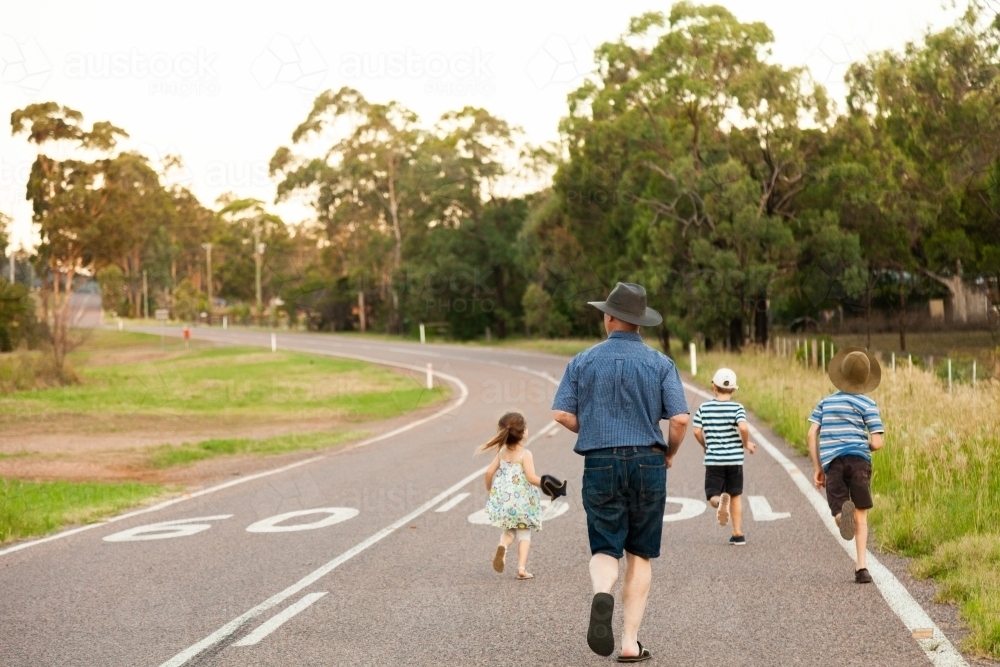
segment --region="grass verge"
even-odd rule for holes
[[[149,450],[149,464],[152,468],[163,469],[221,456],[248,454],[263,456],[274,455],[303,450],[316,450],[337,445],[366,437],[371,432],[360,430],[344,430],[297,434],[291,434],[263,439],[211,439],[195,443],[185,443],[181,445],[165,445]]]
[[[449,394],[444,385],[428,391],[418,379],[364,362],[287,351],[271,352],[255,348],[203,346],[179,347],[175,340],[161,348],[160,337],[129,332],[95,331],[85,347],[73,357],[82,381],[81,385],[23,391],[0,397],[0,424],[47,423],[71,419],[78,425],[93,422],[99,427],[117,416],[127,424],[139,417],[187,417],[212,423],[227,422],[237,424],[272,423],[276,420],[330,419],[350,422],[389,418],[438,402]]]
[[[913,570],[916,575],[933,576],[940,585],[939,600],[957,603],[971,631],[963,647],[974,654],[1000,658],[1000,579],[996,554],[1000,553],[1000,387],[1000,382],[981,382],[977,388],[956,384],[951,391],[931,372],[884,369],[881,386],[871,395],[878,403],[887,429],[884,449],[875,453],[872,486],[877,500],[870,519],[878,548],[915,558]],[[733,367],[740,379],[739,399],[799,451],[806,452],[807,417],[819,399],[834,390],[826,375],[790,360],[758,353],[734,354],[712,353],[699,357],[703,382],[720,366]]]
[[[76,483],[57,481],[34,482],[0,478],[0,543],[46,534],[66,525],[80,523],[90,523],[140,503],[164,492],[163,486],[138,483]]]

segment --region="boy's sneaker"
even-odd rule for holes
[[[727,493],[721,493],[719,505],[717,512],[717,519],[720,526],[727,526],[729,519],[729,513],[731,496]]]
[[[872,578],[867,568],[863,568],[856,571],[855,576],[856,583],[861,584],[872,583]]]
[[[854,539],[856,530],[854,514],[855,510],[855,504],[849,500],[843,504],[839,526],[840,534],[843,539],[848,541]]]
[[[735,546],[746,546],[746,540],[745,536],[741,535],[739,536],[732,536],[729,540],[729,544]]]

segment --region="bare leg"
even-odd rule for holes
[[[741,528],[742,514],[742,508],[741,495],[733,495],[731,498],[730,509],[734,536],[739,536],[743,535]]]
[[[594,554],[589,564],[589,568],[594,594],[601,593],[610,593],[618,578],[619,574],[619,560],[605,554]]]
[[[646,606],[651,582],[651,563],[649,559],[642,558],[626,552],[626,570],[623,591],[624,623],[621,652],[623,656],[637,656],[639,652],[637,637]]]
[[[530,540],[523,540],[523,539],[518,542],[518,566],[519,574],[528,574],[525,568],[531,543]]]
[[[867,510],[863,509],[855,509],[854,515],[855,519],[855,536],[857,555],[857,570],[866,568],[866,557],[868,530],[867,521]]]
[[[718,508],[720,501],[720,496],[713,496],[709,501],[710,505],[714,508]]]
[[[506,549],[513,543],[515,536],[506,531],[501,534],[500,545]]]

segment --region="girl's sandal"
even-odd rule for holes
[[[506,548],[499,544],[493,562],[493,569],[499,573],[503,573],[505,564]]]
[[[517,579],[521,580],[525,580],[532,579],[534,575],[526,571],[526,568],[520,567],[519,566],[518,571]]]

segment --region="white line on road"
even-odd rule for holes
[[[968,663],[920,605],[889,569],[883,566],[869,550],[867,555],[868,569],[874,581],[887,604],[911,633],[916,629],[933,628],[933,638],[916,640],[934,667],[968,667]],[[825,526],[853,560],[856,556],[854,543],[840,539],[839,529],[830,513],[826,500],[811,484],[794,463],[790,460],[757,429],[751,423],[750,430],[752,435],[779,464],[789,473],[790,477],[819,515]],[[685,382],[685,389],[710,400],[713,395]]]
[[[470,493],[464,492],[455,496],[450,500],[446,502],[436,509],[435,512],[441,513],[446,512],[453,508],[466,498],[470,496]]]
[[[233,645],[239,647],[255,645],[296,615],[310,606],[319,599],[327,594],[327,592],[319,592],[306,595],[297,602],[280,612]]]
[[[209,648],[226,640],[247,623],[314,583],[341,565],[380,541],[453,495],[469,483],[484,474],[489,466],[484,466],[409,513],[338,556],[292,585],[256,606],[217,630],[204,639],[189,647],[163,663],[160,667],[179,667]],[[529,439],[529,443],[538,437],[545,429]]]
[[[792,515],[788,512],[774,512],[765,496],[748,496],[749,505],[754,521],[758,522],[771,521],[788,518]]]

